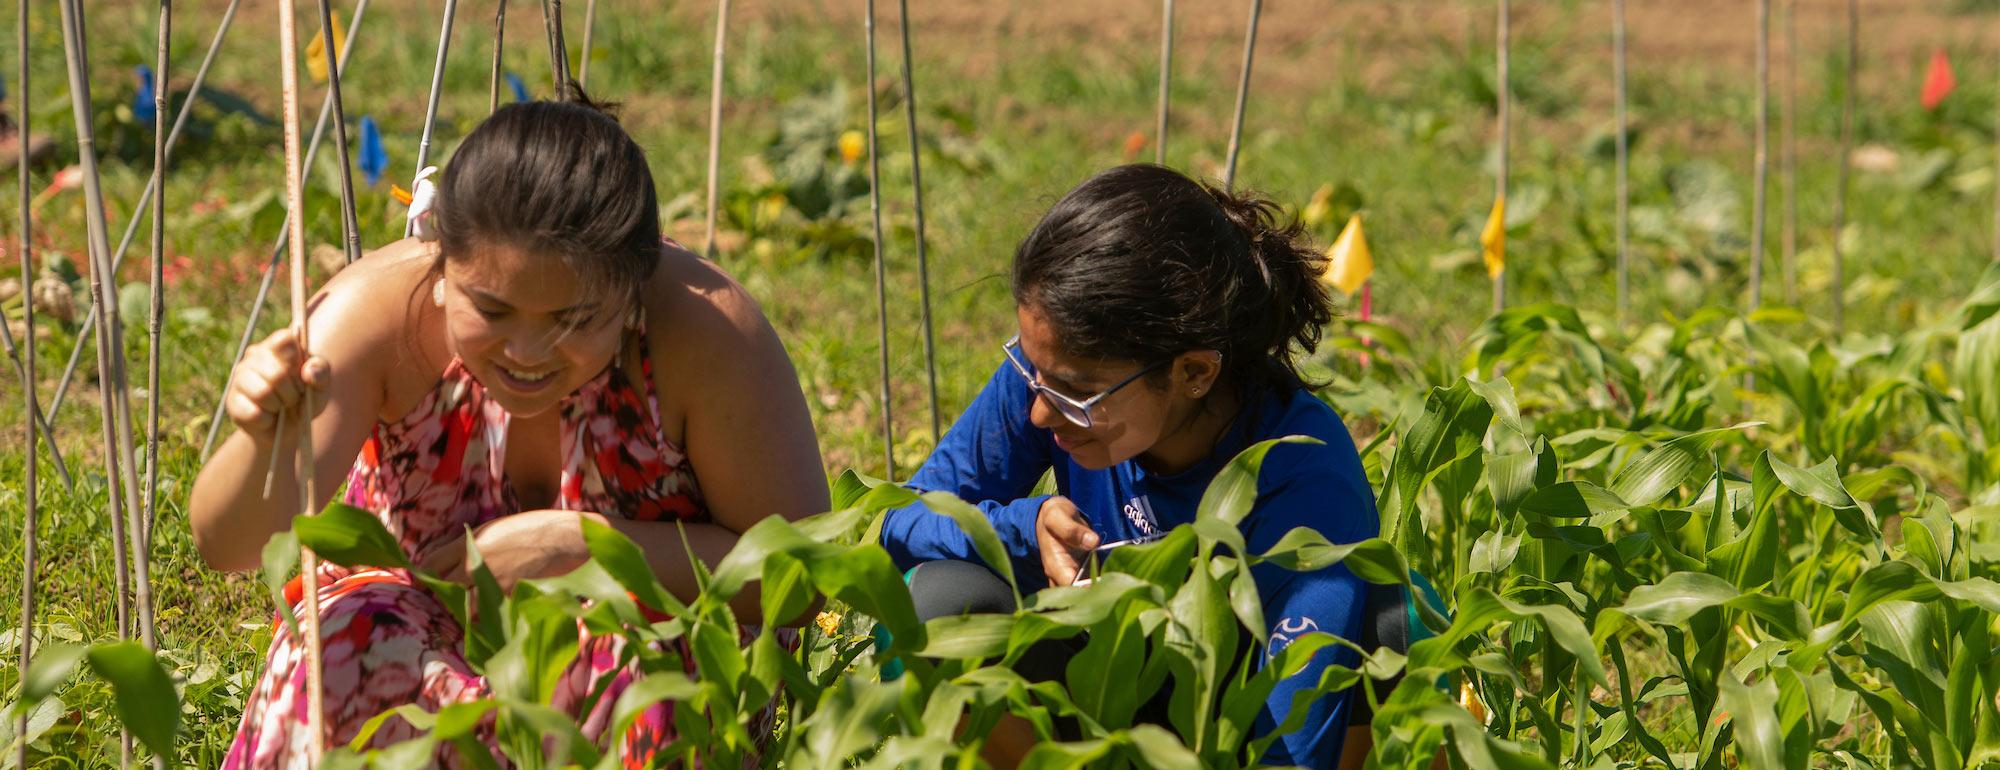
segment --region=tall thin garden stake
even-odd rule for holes
[[[1841,119],[1841,131],[1837,193],[1833,215],[1832,266],[1833,273],[1831,291],[1833,332],[1837,336],[1844,332],[1844,252],[1842,237],[1846,222],[1846,211],[1850,188],[1851,158],[1854,128],[1853,124],[1858,85],[1858,69],[1859,45],[1858,38],[1859,0],[1848,0],[1847,41],[1848,45]]]
[[[934,339],[934,326],[930,299],[921,159],[914,77],[908,0],[899,0],[900,12],[899,26],[903,53],[902,71],[908,140],[911,154],[915,227],[915,242],[918,264],[921,319],[923,327],[928,399],[933,442],[941,440],[942,427],[938,397]]]
[[[1262,0],[1252,0],[1246,31],[1243,61],[1235,104],[1224,175],[1224,188],[1233,188],[1239,155],[1258,30],[1261,14]]]
[[[231,365],[231,370],[240,363],[254,335],[286,245],[286,229],[289,225],[289,210],[272,246],[258,290],[250,307],[250,314],[244,325]],[[367,9],[369,0],[358,0],[345,42],[334,63],[335,69],[344,69],[355,44],[359,25]],[[311,166],[324,136],[332,105],[330,93],[323,103],[305,155],[306,166]],[[203,461],[207,458],[224,424],[224,404],[220,394],[212,412],[200,456]]]
[[[584,24],[581,54],[582,61],[578,67],[576,78],[577,85],[581,88],[587,88],[587,83],[592,52],[595,13],[597,0],[587,0]]]
[[[870,209],[873,230],[874,270],[878,316],[878,355],[885,477],[893,482],[896,475],[892,388],[890,368],[889,327],[886,294],[886,272],[880,206],[880,177],[878,143],[879,135],[877,97],[875,0],[865,0],[865,17],[867,78],[869,175]]]
[[[27,339],[20,372],[26,412],[26,450],[24,482],[23,572],[18,672],[28,672],[32,656],[38,565],[38,425],[42,417],[37,402],[34,301],[23,302],[25,335]],[[18,104],[17,165],[19,216],[19,245],[22,286],[32,288],[34,279],[31,232],[30,204],[31,200],[27,128],[30,124],[29,75],[29,0],[21,0],[17,5],[17,92],[22,95]],[[17,745],[15,768],[28,768],[28,741],[22,739]],[[25,737],[28,733],[28,712],[24,709],[18,716],[13,734]]]
[[[1798,209],[1796,129],[1797,63],[1798,38],[1796,21],[1797,0],[1786,0],[1783,21],[1786,40],[1784,58],[1784,88],[1781,104],[1781,185],[1785,206],[1781,235],[1781,255],[1785,298],[1788,305],[1795,306],[1799,303],[1796,266]]]
[[[1629,173],[1627,63],[1625,0],[1613,0],[1613,25],[1615,108],[1615,137],[1616,159],[1615,163],[1616,207],[1617,313],[1621,324],[1630,319],[1629,194]]]
[[[1756,10],[1757,25],[1756,56],[1755,140],[1754,161],[1753,220],[1751,237],[1749,307],[1753,311],[1761,305],[1765,251],[1766,211],[1769,164],[1768,152],[1769,148],[1768,126],[1770,109],[1769,78],[1769,18],[1770,0],[1758,0]]]
[[[1495,201],[1505,201],[1510,171],[1509,158],[1511,138],[1510,118],[1511,98],[1510,61],[1511,35],[1511,10],[1509,0],[1499,0],[1497,12],[1496,41],[1496,100],[1498,129],[1497,168],[1495,178]],[[1504,270],[1492,280],[1492,311],[1497,314],[1506,308],[1506,274]]]
[[[455,13],[457,0],[445,0],[443,10],[436,56],[415,168],[419,171],[427,166],[435,121],[438,110],[444,72]],[[408,220],[402,237],[408,238],[413,232],[414,220]]]
[[[499,101],[506,22],[506,0],[498,0],[496,4],[495,25],[495,33],[489,83],[489,114],[497,111]]]
[[[569,92],[570,73],[561,14],[561,0],[542,0],[543,17],[549,50],[549,55],[553,76],[553,81],[558,98],[563,98]]]
[[[339,156],[339,171],[345,260],[350,264],[360,258],[360,242],[351,164],[345,121],[340,72],[337,67],[328,67],[328,96],[331,100],[336,140]],[[322,31],[322,45],[327,52],[337,51],[329,0],[316,0]]]
[[[711,260],[717,257],[717,227],[719,204],[721,121],[722,92],[725,58],[726,35],[729,0],[718,0],[711,84],[709,147],[707,162],[707,203],[704,252]]]
[[[68,490],[74,491],[74,487],[59,449],[55,445],[53,440],[54,434],[45,414],[38,410],[29,416],[37,423],[41,434],[51,437],[48,448],[59,478]],[[29,378],[29,372],[24,368],[22,348],[31,347],[24,344],[18,347],[7,324],[0,324],[0,343],[4,343],[5,353],[14,365],[17,374],[25,380]],[[32,277],[24,282],[24,286],[32,286]],[[94,318],[95,305],[92,309]],[[30,199],[23,198],[24,203]]]
[[[1163,0],[1163,8],[1159,78],[1155,162],[1165,166],[1169,116],[1174,18],[1174,0]]]
[[[92,305],[79,332],[46,414],[51,421],[55,418],[63,404],[69,383],[80,362],[85,342],[89,338],[97,319],[97,308]],[[185,104],[193,104],[202,92],[208,72],[219,52],[241,0],[232,0],[225,8],[222,18],[184,99]],[[114,251],[112,261],[114,271],[122,267],[127,252],[134,239],[149,202],[159,183],[157,179],[149,179],[148,185],[137,202],[118,246]],[[167,136],[167,150],[169,158],[192,111],[184,109],[176,118],[172,129]]]
[[[134,490],[121,470],[121,461],[131,461],[129,442],[120,450],[117,423],[117,392],[125,385],[116,362],[123,357],[117,334],[120,327],[117,305],[105,278],[111,274],[100,181],[97,170],[85,43],[82,37],[82,9],[76,0],[63,0],[57,4],[61,8],[65,56],[73,118],[77,133],[79,164],[82,168],[86,210],[87,248],[91,263],[91,300],[99,305],[104,321],[98,325],[96,345],[100,379],[102,443],[105,457],[109,515],[113,532],[117,620],[120,638],[129,638],[132,634],[130,559],[127,552],[128,494]],[[121,766],[129,765],[131,753],[130,732],[121,725]]]
[[[159,472],[159,452],[161,399],[160,375],[164,313],[164,265],[167,258],[164,233],[166,148],[165,140],[170,78],[171,0],[160,0],[156,65],[155,111],[154,178],[162,181],[160,192],[153,197],[152,226],[152,266],[148,326],[146,469],[143,490],[143,515],[128,526],[135,536],[134,551],[138,568],[141,615],[150,615],[150,553],[152,524],[156,519]],[[150,637],[152,630],[150,620],[141,627]],[[149,649],[156,649],[156,640],[150,638],[145,641]],[[155,764],[164,768],[164,758],[155,755]]]
[[[300,116],[294,0],[279,0],[279,12],[286,182],[285,195],[288,211],[303,211],[303,173],[299,129]],[[319,621],[317,559],[311,548],[302,548],[301,567],[305,611],[301,631],[305,638],[307,655],[308,758],[315,766],[324,751],[323,665]],[[289,218],[288,233],[292,319],[303,361],[311,352],[307,314],[307,282],[303,216]],[[316,497],[312,432],[313,394],[307,388],[297,417],[298,433],[296,456],[300,515],[311,515]]]

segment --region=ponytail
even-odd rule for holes
[[[1067,194],[1047,213],[1017,250],[1014,274],[1015,300],[1043,314],[1060,332],[1059,338],[1068,355],[1111,360],[1155,361],[1195,349],[1215,349],[1223,354],[1224,377],[1244,393],[1259,388],[1291,388],[1307,384],[1298,371],[1297,355],[1315,349],[1332,314],[1332,296],[1318,278],[1327,260],[1305,242],[1300,223],[1279,223],[1280,210],[1272,201],[1253,194],[1236,194],[1197,182],[1175,171],[1151,164],[1134,164],[1103,171]]]

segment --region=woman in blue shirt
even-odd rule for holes
[[[986,386],[909,484],[916,489],[953,493],[983,508],[1004,541],[1023,589],[1073,583],[1089,551],[1107,544],[1148,538],[1193,521],[1198,501],[1215,474],[1241,450],[1263,439],[1305,434],[1322,443],[1277,445],[1263,462],[1255,510],[1240,524],[1249,550],[1260,554],[1295,527],[1312,527],[1334,543],[1358,542],[1379,532],[1373,497],[1350,435],[1336,414],[1307,390],[1295,363],[1300,352],[1313,350],[1332,315],[1330,294],[1318,278],[1326,261],[1302,240],[1299,225],[1279,226],[1273,202],[1207,186],[1161,166],[1128,165],[1101,172],[1069,193],[1046,214],[1017,250],[1012,278],[1020,329]],[[889,512],[881,542],[910,574],[920,615],[1011,610],[1011,594],[984,568],[964,531],[918,505]],[[1303,634],[1318,630],[1359,640],[1366,587],[1343,566],[1303,574],[1262,563],[1252,569],[1269,624],[1271,653]],[[1333,768],[1340,758],[1351,700],[1345,691],[1313,700],[1304,729],[1279,737],[1263,760],[1274,763]],[[1306,669],[1276,687],[1257,726],[1261,735],[1284,721],[1296,692],[1314,685],[1327,664],[1355,665],[1354,652],[1330,645]],[[1041,476],[1052,470],[1057,495],[1030,495]]]

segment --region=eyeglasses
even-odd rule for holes
[[[1144,368],[1129,377],[1090,397],[1079,401],[1052,389],[1041,382],[1036,374],[1032,373],[1023,358],[1020,345],[1020,334],[1016,335],[1003,345],[1003,350],[1012,365],[1033,391],[1048,402],[1060,415],[1073,424],[1082,428],[1093,427],[1092,413],[1095,406],[1120,389],[1168,363],[1171,359],[1157,362]]]

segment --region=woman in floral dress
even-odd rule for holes
[[[443,173],[428,223],[433,239],[395,242],[345,268],[312,300],[309,356],[288,328],[253,347],[232,376],[226,407],[238,430],[202,469],[189,502],[194,539],[208,564],[222,570],[254,569],[264,543],[297,513],[296,420],[312,391],[315,489],[326,499],[345,484],[344,501],[376,513],[413,562],[461,577],[467,531],[501,583],[564,574],[588,559],[579,520],[603,522],[635,540],[666,587],[685,601],[698,593],[682,530],[695,557],[712,566],[763,516],[802,517],[829,507],[818,447],[790,360],[751,296],[720,268],[661,238],[654,185],[643,152],[608,113],[576,94],[572,100],[505,106],[466,138]],[[439,602],[402,570],[324,567],[319,571],[327,745],[350,742],[370,717],[407,703],[429,710],[490,695],[486,683],[463,659],[463,631]],[[304,767],[308,743],[303,645],[281,626],[225,763],[226,768]],[[553,704],[576,716],[588,737],[621,750],[628,765],[643,766],[673,738],[670,702],[651,709],[623,736],[606,736],[610,706],[635,673],[618,665],[620,638],[586,635]],[[742,592],[733,610],[743,621],[795,625],[797,618],[762,618],[754,590]],[[400,719],[390,719],[369,743],[381,747],[418,733]],[[607,676],[610,688],[590,714],[576,713]],[[441,748],[438,763],[457,766],[455,752]]]

